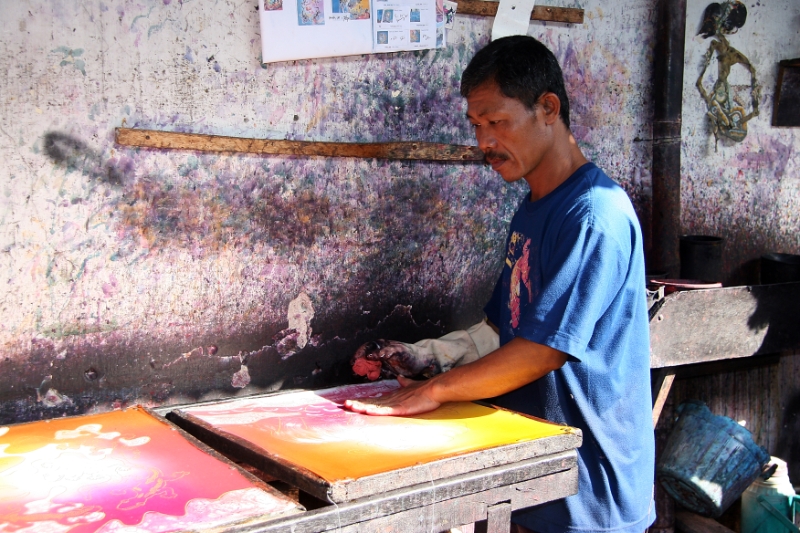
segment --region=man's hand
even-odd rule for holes
[[[428,412],[437,409],[441,404],[432,398],[430,381],[415,381],[398,375],[397,379],[401,386],[400,389],[388,395],[373,399],[351,400],[345,400],[344,407],[352,411],[370,415],[393,416],[409,416]]]
[[[521,338],[516,338],[482,358],[446,372],[438,374],[425,381],[414,381],[398,375],[398,380],[402,388],[392,394],[372,400],[347,400],[343,407],[356,412],[372,415],[406,416],[424,413],[435,409],[443,403],[455,401],[471,401],[499,396],[529,383],[564,365],[567,360],[567,354],[546,346]]]

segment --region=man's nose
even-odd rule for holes
[[[478,147],[485,152],[488,150],[494,149],[496,146],[496,141],[495,137],[489,129],[485,127],[480,127],[475,129],[476,135],[476,139],[478,143]]]

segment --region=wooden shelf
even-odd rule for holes
[[[579,8],[569,8],[542,6],[534,6],[531,16],[531,20],[557,22],[573,24],[582,24],[584,21],[584,10]],[[495,16],[498,8],[499,2],[488,0],[458,0],[457,14],[464,14],[484,16]]]

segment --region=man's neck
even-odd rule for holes
[[[553,147],[533,172],[524,178],[528,184],[531,192],[531,201],[537,201],[549,194],[564,182],[582,166],[588,162],[582,153],[570,131],[565,128],[558,142],[553,143]]]

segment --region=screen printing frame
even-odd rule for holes
[[[264,492],[272,498],[290,503],[295,507],[282,512],[235,519],[216,527],[223,530],[247,528],[255,524],[267,524],[273,521],[293,518],[306,512],[306,508],[302,505],[233,461],[186,431],[155,410],[141,405],[136,405],[120,411],[137,410],[150,417],[156,422],[163,425],[205,455],[238,473],[255,488]],[[95,414],[100,415],[110,414],[115,411],[91,413],[58,418],[54,420],[60,423],[71,421],[80,422]],[[50,420],[36,421],[2,425],[11,428],[18,426],[50,422]],[[196,531],[192,527],[188,529],[176,530],[176,533]]]
[[[294,390],[275,393],[235,398],[173,408],[165,417],[172,422],[200,440],[229,457],[250,465],[270,476],[289,484],[321,500],[337,504],[377,495],[401,489],[438,481],[495,467],[505,467],[528,460],[542,458],[576,449],[581,445],[582,435],[579,429],[564,426],[565,431],[559,434],[457,455],[354,479],[329,481],[304,467],[277,455],[247,440],[231,434],[187,412],[191,407],[233,403],[241,400],[268,397],[310,391]],[[482,402],[473,402],[493,409],[505,410],[499,407]],[[540,422],[552,423],[522,414],[515,413]],[[571,464],[564,463],[563,471],[572,468]]]

